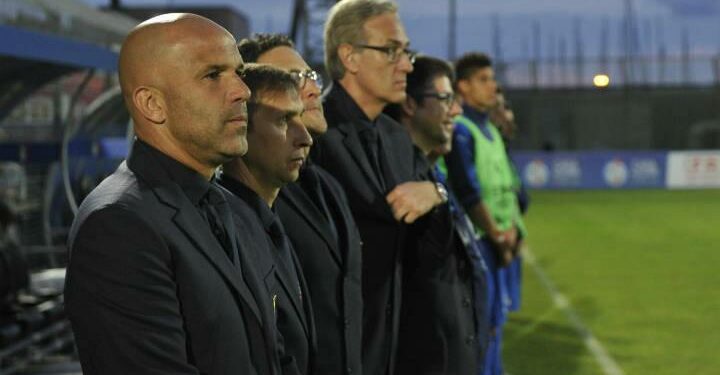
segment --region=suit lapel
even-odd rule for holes
[[[255,299],[237,270],[213,236],[208,227],[197,224],[205,221],[177,187],[155,187],[155,192],[163,202],[178,209],[173,220],[181,231],[183,231],[196,247],[215,267],[237,293],[247,304],[261,323],[263,321]]]
[[[301,268],[300,262],[294,250],[291,255],[296,268],[298,269],[298,273],[303,301],[303,307],[305,314],[305,332],[311,343],[311,353],[317,350],[317,346],[316,331],[312,306],[312,302],[310,299],[310,294],[308,286]]]
[[[385,181],[388,188],[394,187],[398,184],[399,178],[396,171],[392,166],[402,165],[396,160],[397,152],[393,152],[388,145],[397,143],[394,142],[394,134],[389,130],[388,125],[382,126],[380,120],[378,126],[379,135],[381,139],[380,146],[381,144],[381,154],[380,161],[383,165],[383,169]]]
[[[376,189],[381,193],[384,194],[381,184],[376,173],[373,169],[362,147],[362,144],[358,134],[356,126],[351,122],[344,122],[338,125],[339,130],[342,131],[345,136],[343,142],[350,154],[359,166],[359,168],[373,184]]]
[[[326,201],[330,210],[336,212],[335,219],[335,225],[338,232],[338,242],[342,241],[343,245],[336,250],[342,260],[342,268],[346,273],[350,266],[349,262],[350,256],[349,252],[353,250],[353,246],[350,242],[355,238],[352,231],[356,228],[354,222],[349,224],[348,220],[352,215],[347,206],[343,206],[338,199],[328,199]],[[328,183],[329,181],[321,177],[321,183],[325,184],[324,188],[328,193],[334,197],[338,198],[338,193],[335,189],[335,187]]]
[[[331,250],[332,256],[338,264],[341,264],[341,255],[336,242],[333,238],[326,225],[320,225],[328,220],[325,216],[310,199],[300,186],[296,182],[286,186],[281,192],[285,202],[295,210],[298,215],[305,219],[318,234],[328,246]],[[329,199],[325,201],[330,205]]]
[[[304,296],[305,292],[303,289],[301,279],[296,283],[290,280],[288,276],[290,273],[281,260],[275,255],[278,255],[274,252],[277,273],[281,286],[285,291],[286,295],[288,295],[292,305],[302,324],[306,334],[309,338],[309,332],[306,319],[305,318],[303,302],[300,299],[298,293],[298,287],[302,292]],[[296,263],[295,265],[298,272],[298,277],[300,277],[300,265]]]
[[[127,160],[127,167],[139,177],[147,182],[157,197],[159,201],[175,210],[172,220],[196,247],[218,271],[238,297],[239,300],[244,300],[247,306],[251,309],[261,325],[264,323],[256,301],[238,271],[212,233],[208,225],[197,225],[206,222],[179,186],[172,182],[164,169],[158,164],[157,160],[136,141]]]

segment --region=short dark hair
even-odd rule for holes
[[[455,64],[455,69],[458,81],[467,79],[478,70],[483,68],[492,67],[492,60],[486,54],[477,52],[473,52],[462,55]]]
[[[423,99],[422,95],[434,79],[440,76],[447,76],[451,83],[454,82],[455,76],[452,66],[444,60],[429,56],[418,56],[413,65],[413,71],[407,75],[407,80],[406,93],[415,100],[418,104],[422,104]]]
[[[452,83],[454,83],[455,75],[452,66],[447,62],[438,58],[422,55],[418,55],[413,66],[413,71],[407,75],[407,82],[406,91],[407,95],[416,101],[418,105],[422,105],[424,101],[423,93],[428,89],[428,87],[435,78],[441,76],[447,76]],[[402,104],[392,103],[385,106],[383,112],[400,123],[402,114]]]
[[[283,34],[255,33],[249,38],[242,39],[237,45],[244,62],[248,63],[252,63],[256,62],[262,54],[272,49],[283,46],[294,48],[294,45],[291,39],[287,36]]]
[[[251,120],[256,110],[261,97],[269,93],[280,93],[290,91],[294,91],[299,94],[299,89],[297,80],[294,76],[287,72],[278,68],[264,64],[256,64],[253,63],[245,65],[243,70],[242,79],[252,92],[250,99],[247,104],[248,112],[248,125],[251,125]]]

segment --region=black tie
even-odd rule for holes
[[[363,142],[363,147],[366,153],[377,178],[383,191],[387,189],[385,184],[383,171],[380,162],[380,138],[376,125],[370,125],[365,129],[364,129],[359,133]]]
[[[300,289],[299,277],[293,261],[291,252],[292,252],[291,246],[286,236],[284,229],[277,214],[273,214],[273,220],[269,228],[269,233],[278,255],[278,257],[283,264],[285,269],[290,273],[291,282],[296,283],[298,295],[302,297]]]
[[[214,236],[225,251],[231,262],[236,263],[235,249],[231,241],[231,234],[234,234],[232,217],[228,204],[220,190],[215,186],[211,184],[206,194],[200,201],[200,210],[208,223]]]

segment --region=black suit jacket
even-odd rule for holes
[[[315,322],[313,317],[310,294],[298,260],[293,254],[292,258],[300,280],[293,280],[292,274],[278,257],[278,252],[270,236],[268,218],[259,212],[264,209],[269,213],[270,209],[261,205],[267,205],[257,194],[240,182],[223,175],[219,181],[227,190],[227,198],[238,227],[257,234],[255,244],[249,256],[254,268],[263,278],[265,300],[271,304],[275,317],[277,346],[283,375],[292,374],[307,375],[316,373],[314,360],[317,352],[315,338]],[[298,286],[301,290],[302,298],[297,294]]]
[[[71,255],[67,273],[65,297],[67,312],[72,323],[84,374],[277,374],[271,309],[258,301],[261,285],[246,256],[250,243],[243,243],[230,232],[240,261],[233,263],[213,235],[208,224],[177,183],[172,181],[159,162],[158,156],[136,142],[129,158],[85,199],[73,224],[69,241]]]
[[[360,236],[350,211],[344,192],[335,179],[316,165],[308,165],[301,173],[299,182],[290,184],[283,188],[276,203],[276,208],[303,268],[312,302],[317,331],[318,356],[315,360],[317,374],[362,374],[361,357],[362,323],[361,266],[361,245]],[[332,215],[338,236],[336,240],[320,205],[305,191],[300,183],[306,178],[308,173],[314,173],[317,177],[327,205]]]
[[[336,178],[344,190],[362,238],[364,320],[363,331],[363,370],[365,374],[382,375],[394,369],[394,356],[396,351],[401,291],[401,256],[407,244],[406,237],[408,226],[395,220],[385,197],[397,184],[418,179],[412,141],[404,128],[383,113],[372,123],[340,84],[335,81],[324,99],[324,110],[329,126],[327,133],[318,139],[311,152],[313,160]],[[384,154],[381,161],[384,172],[374,170],[362,146],[359,134],[362,127],[377,126]],[[382,188],[378,178],[383,173],[386,189]]]
[[[478,364],[484,345],[477,336],[476,315],[485,313],[475,310],[473,269],[469,252],[463,241],[449,203],[444,203],[426,215],[411,228],[410,237],[416,239],[415,251],[405,252],[404,263],[402,305],[396,375],[473,375],[478,373]]]

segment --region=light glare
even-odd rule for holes
[[[608,75],[604,74],[596,74],[593,78],[593,83],[595,87],[602,88],[609,86],[610,82],[610,78]]]

